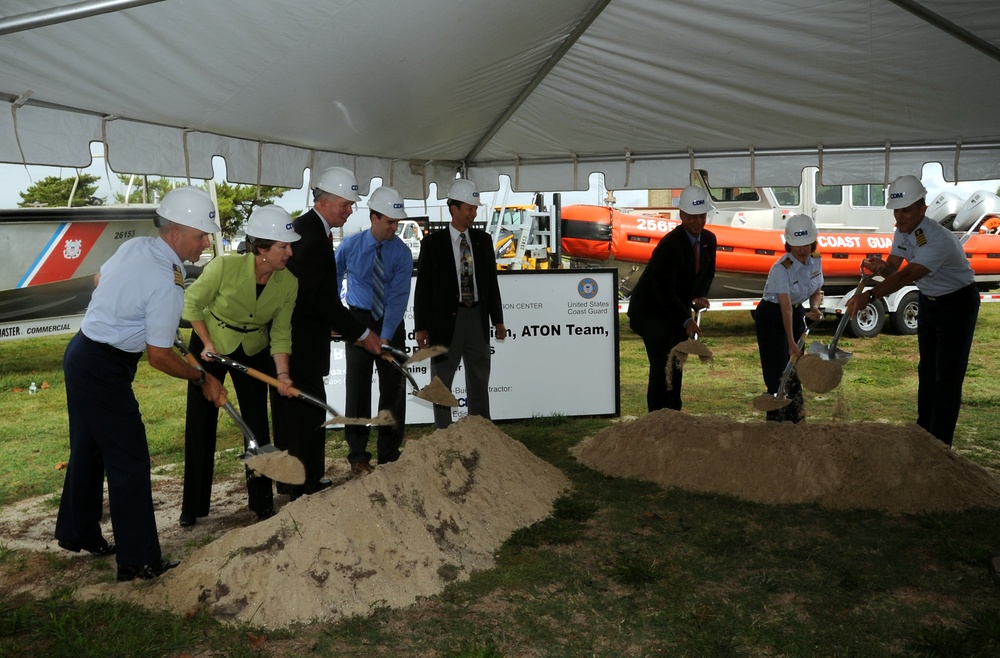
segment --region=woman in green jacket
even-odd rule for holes
[[[205,357],[209,353],[227,356],[248,366],[277,377],[282,385],[278,392],[287,396],[293,383],[288,374],[288,359],[291,352],[291,318],[298,288],[297,278],[285,268],[292,253],[290,243],[299,239],[289,214],[279,206],[263,206],[253,212],[247,223],[248,254],[220,256],[212,260],[185,293],[183,316],[193,327],[189,349],[198,359],[205,370],[223,382],[229,368]],[[190,384],[187,395],[184,484],[180,526],[190,526],[209,513],[219,410],[205,399],[197,385]],[[268,393],[267,384],[235,370],[231,375],[241,414],[260,446],[271,442],[267,410]],[[274,514],[271,480],[246,469],[250,509],[262,520]]]

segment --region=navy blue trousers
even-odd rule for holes
[[[55,529],[55,539],[72,543],[92,543],[101,537],[100,523],[103,513],[103,485],[106,472],[111,520],[118,564],[133,566],[155,563],[162,559],[153,506],[148,445],[138,403],[131,388],[140,354],[130,354],[90,340],[79,332],[67,346],[63,363],[66,387],[70,440],[70,456]]]
[[[371,401],[372,367],[377,368],[379,383],[378,411],[389,410],[396,420],[396,426],[379,426],[377,430],[377,456],[379,464],[395,461],[400,457],[400,449],[404,436],[406,400],[404,387],[405,379],[401,373],[383,358],[375,356],[360,346],[347,343],[345,347],[346,369],[345,414],[350,417],[368,417],[372,415]],[[367,448],[371,429],[367,426],[349,425],[345,427],[345,438],[349,447],[348,462],[353,464],[371,461],[372,456]],[[375,321],[370,311],[352,308],[351,313],[371,330],[377,333],[381,331],[382,320]],[[405,327],[401,322],[389,343],[393,347],[402,350],[405,346]]]
[[[967,369],[980,303],[979,292],[972,284],[953,293],[933,298],[920,294],[918,301],[918,344],[919,350],[918,383],[918,425],[951,447],[961,404],[962,387]]]
[[[753,312],[762,372],[767,392],[772,395],[777,393],[784,370],[787,365],[790,355],[779,303],[761,301]],[[766,417],[767,421],[786,422],[800,422],[805,416],[801,384],[794,369],[786,382],[785,394],[791,399],[791,403],[781,409],[768,411]],[[793,336],[800,337],[805,328],[804,319],[804,309],[799,305],[793,308],[792,322]]]

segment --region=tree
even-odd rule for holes
[[[77,177],[69,178],[61,178],[54,176],[47,177],[29,187],[27,191],[18,193],[23,200],[17,205],[21,207],[33,207],[38,206],[59,207],[93,205],[101,205],[101,200],[92,201],[92,196],[96,192],[100,178],[89,174],[82,174]],[[72,203],[69,203],[71,194],[73,194]],[[74,183],[76,187],[74,192]]]
[[[244,227],[249,216],[255,208],[273,203],[276,198],[285,192],[288,188],[260,186],[260,196],[257,195],[257,186],[231,185],[225,182],[216,183],[216,192],[220,226],[224,237],[231,240]],[[185,183],[177,183],[165,178],[145,180],[129,193],[129,203],[158,203],[168,191]],[[115,194],[115,203],[125,203],[124,194]],[[128,185],[129,175],[119,175],[122,185]],[[142,190],[145,184],[145,196]],[[205,188],[205,184],[197,186]]]
[[[124,194],[117,192],[114,196],[115,204],[158,204],[165,194],[178,185],[166,178],[149,179],[145,176],[134,178],[126,174],[119,174],[118,178],[123,187],[127,188],[131,182],[132,187],[128,195],[127,202]]]
[[[254,209],[261,206],[273,204],[275,199],[283,194],[289,188],[266,186],[260,186],[258,195],[258,186],[248,185],[231,185],[225,182],[215,184],[218,203],[220,224],[224,237],[231,239],[245,226],[247,220]]]

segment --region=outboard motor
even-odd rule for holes
[[[937,222],[946,228],[951,229],[957,213],[961,210],[963,203],[961,198],[952,192],[944,191],[938,194],[927,206],[926,216]]]
[[[974,227],[987,215],[1000,215],[1000,197],[989,191],[981,190],[976,192],[971,196],[966,201],[956,216],[952,226],[954,231],[966,231]]]

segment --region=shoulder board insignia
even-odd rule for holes
[[[781,262],[782,266],[786,269],[790,269],[791,268],[793,263],[792,262],[791,258],[785,257]]]
[[[918,247],[921,247],[927,244],[927,238],[922,229],[917,228],[914,233],[916,241]]]
[[[821,254],[819,251],[815,251],[810,254],[811,259],[812,258],[821,258]]]
[[[174,279],[174,283],[179,286],[183,289],[184,285],[182,274],[179,266],[175,264],[173,267]]]

